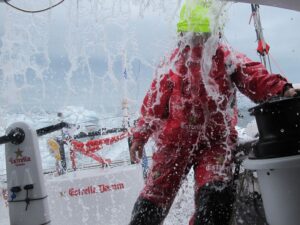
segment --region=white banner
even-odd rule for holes
[[[111,168],[100,168],[83,170],[69,173],[60,177],[46,176],[45,178],[50,210],[51,225],[72,225],[76,224],[85,225],[128,225],[130,218],[132,209],[135,201],[144,184],[141,165],[126,166]],[[0,225],[8,225],[8,209],[6,205],[7,199],[5,187],[1,183],[0,189],[1,193],[0,202]]]

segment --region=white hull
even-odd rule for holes
[[[112,168],[96,168],[76,171],[57,177],[50,175],[45,175],[45,183],[48,195],[48,199],[50,211],[51,225],[72,225],[76,224],[85,225],[96,225],[103,224],[112,225],[116,224],[121,225],[125,225],[129,223],[132,208],[137,197],[144,184],[141,165],[129,165],[125,166]],[[0,225],[9,225],[9,216],[6,197],[3,195],[6,191],[6,184],[0,182]],[[34,205],[34,202],[29,203]],[[25,202],[24,209],[25,211]]]

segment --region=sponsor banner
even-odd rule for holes
[[[46,184],[48,190],[51,218],[53,225],[60,224],[68,225],[79,224],[86,225],[103,224],[112,225],[116,224],[121,225],[127,225],[130,219],[133,206],[144,184],[142,168],[140,165],[127,166],[111,168],[103,168],[73,172],[47,181]]]
[[[133,206],[144,184],[142,166],[140,165],[125,166],[112,168],[102,168],[78,171],[69,173],[61,176],[55,177],[52,175],[45,176],[46,185],[49,205],[51,221],[51,225],[72,225],[76,224],[85,225],[105,224],[110,225],[127,225],[130,219]],[[8,218],[7,195],[7,191],[3,184],[0,188],[0,224],[7,224]],[[6,220],[6,223],[1,222]]]
[[[71,197],[75,197],[80,196],[97,194],[112,191],[116,191],[121,190],[125,188],[125,184],[121,182],[122,183],[111,184],[107,184],[91,185],[87,187],[81,188],[69,188],[68,193],[69,196]]]

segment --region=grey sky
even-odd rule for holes
[[[5,86],[5,92],[14,93],[7,96],[21,94],[20,98],[11,99],[5,104],[12,105],[19,101],[24,102],[29,93],[35,97],[30,96],[30,100],[34,99],[33,104],[41,103],[40,93],[43,93],[43,101],[56,107],[59,101],[61,107],[68,104],[85,104],[90,107],[95,105],[94,96],[97,96],[97,104],[120,105],[121,97],[127,95],[137,102],[141,100],[152,78],[155,67],[166,53],[176,45],[176,25],[179,7],[182,1],[178,0],[155,0],[149,1],[125,0],[102,0],[78,1],[66,0],[63,4],[47,13],[36,15],[25,14],[16,11],[0,3],[0,54],[4,55],[8,53],[15,56],[8,61],[13,63],[14,67],[10,67],[6,72],[2,70],[7,67],[6,57],[0,57],[0,78],[9,74],[15,77],[9,87]],[[274,72],[280,72],[275,63],[278,63],[288,79],[293,82],[300,82],[298,71],[300,71],[300,32],[297,28],[300,22],[300,12],[271,7],[261,6],[261,16],[265,37],[271,48],[271,53],[276,62],[272,64]],[[232,3],[227,6],[228,20],[225,30],[225,35],[230,44],[237,50],[244,53],[254,60],[259,60],[256,52],[257,42],[253,24],[248,24],[251,12],[249,4],[241,3]],[[13,2],[27,8],[32,8],[42,7],[49,0],[39,1],[40,6],[36,6],[36,0],[25,1],[15,0]],[[129,77],[127,81],[122,80],[122,74],[125,66]],[[19,47],[15,51],[7,45],[12,43]],[[0,99],[6,97],[2,87]],[[32,81],[34,76],[38,77],[37,82]],[[20,66],[24,70],[17,70]],[[39,76],[43,77],[42,83]],[[26,61],[29,65],[24,65]]]
[[[292,82],[300,82],[300,78],[298,72],[300,69],[299,61],[300,57],[300,32],[297,28],[300,22],[300,12],[272,7],[265,6],[261,6],[260,9],[262,23],[264,30],[264,35],[267,42],[271,47],[270,54],[275,59],[276,63],[272,63],[275,72],[279,72],[279,71],[276,65],[277,62],[285,74]],[[249,25],[248,23],[250,18],[250,8],[249,4],[241,3],[236,3],[229,7],[230,20],[226,28],[226,36],[230,43],[238,50],[245,53],[253,59],[258,59],[255,49],[257,48],[256,37],[253,22]]]

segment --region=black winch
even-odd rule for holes
[[[262,159],[273,158],[289,156],[294,155],[300,155],[300,97],[282,97],[265,102],[259,105],[249,109],[250,114],[255,116],[258,128],[259,134],[259,140],[255,146],[253,150],[253,155],[249,158]]]

